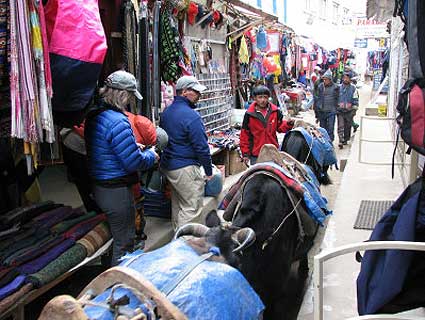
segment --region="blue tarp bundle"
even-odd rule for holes
[[[176,306],[191,319],[259,319],[264,307],[260,299],[240,272],[234,268],[225,264],[211,261],[204,261],[193,270],[167,297]],[[185,241],[178,239],[161,248],[149,253],[144,253],[139,250],[130,255],[126,256],[121,265],[138,271],[161,291],[188,269],[199,256]],[[84,309],[90,319],[114,320],[112,313],[103,308],[91,306]],[[114,296],[115,300],[126,294],[130,299],[130,308],[137,308],[141,302],[127,289],[116,289]],[[110,294],[110,289],[95,298],[94,301],[104,303]]]
[[[321,195],[319,187],[319,183],[316,178],[314,174],[311,170],[307,165],[303,165],[308,174],[308,180],[304,182],[300,183],[303,189],[303,199],[307,209],[308,213],[315,222],[323,226],[323,223],[326,218],[326,216],[332,214],[332,211],[327,208],[327,199]],[[281,166],[273,162],[266,162],[266,164],[280,171],[288,177],[295,179],[295,177]],[[261,165],[257,164],[253,166]]]
[[[311,147],[311,152],[313,156],[320,166],[333,165],[337,163],[335,151],[331,141],[328,134],[324,128],[317,127],[317,131],[318,130],[322,136],[322,138],[318,138],[309,133],[307,130],[302,127],[298,127],[291,130],[293,131],[297,131],[301,133],[305,139],[309,147]]]

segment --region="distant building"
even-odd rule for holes
[[[362,0],[358,0],[354,1],[350,0],[241,0],[252,6],[260,8],[264,11],[278,16],[279,21],[294,29],[297,34],[306,36],[311,38],[324,47],[328,49],[334,49],[338,47],[350,48],[354,46],[355,32],[357,20],[357,16],[364,16],[366,9],[366,1]]]

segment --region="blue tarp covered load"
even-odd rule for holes
[[[328,166],[335,165],[337,162],[335,151],[331,141],[328,134],[324,128],[319,127],[315,128],[320,132],[321,138],[309,133],[304,127],[298,127],[291,130],[292,131],[297,131],[301,133],[305,139],[309,147],[313,156],[320,166]]]
[[[240,272],[234,268],[222,263],[206,260],[195,267],[166,297],[190,319],[259,319],[265,306]],[[181,274],[185,273],[199,256],[184,240],[178,239],[161,248],[149,253],[144,253],[139,250],[130,255],[126,256],[121,265],[138,271],[161,291],[170,286]],[[87,315],[91,319],[113,320],[114,316],[110,311],[101,307],[89,306],[84,309]],[[113,292],[115,301],[126,294],[130,300],[129,305],[133,310],[139,306],[142,310],[146,309],[129,289],[119,288]],[[104,303],[111,293],[111,288],[93,299],[94,302]]]

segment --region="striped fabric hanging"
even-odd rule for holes
[[[40,126],[39,130],[43,129],[46,130],[46,141],[50,143],[54,142],[54,136],[53,119],[51,109],[51,98],[48,94],[46,82],[45,66],[43,50],[43,43],[40,24],[40,20],[34,2],[31,0],[29,2],[31,29],[33,51],[38,81],[38,97],[40,113],[37,117],[40,121]],[[39,132],[39,139],[43,139],[42,133]]]
[[[12,124],[11,136],[32,143],[38,143],[45,140],[51,144],[55,139],[51,107],[52,85],[50,70],[43,8],[39,0],[10,0],[11,61],[11,69],[10,74],[11,90]],[[46,137],[42,136],[45,129]]]

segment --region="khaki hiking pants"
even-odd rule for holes
[[[175,231],[179,227],[187,223],[192,222],[201,223],[200,218],[201,210],[202,212],[205,183],[204,179],[201,173],[200,167],[195,165],[189,166],[174,170],[162,170],[167,179],[170,183],[171,187],[172,217],[172,225]]]

